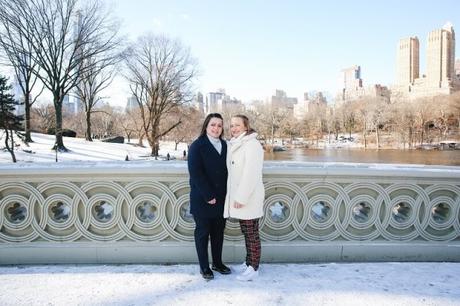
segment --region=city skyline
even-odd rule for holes
[[[149,32],[165,34],[181,40],[198,60],[201,73],[195,88],[205,94],[223,87],[230,96],[243,100],[261,99],[274,94],[276,89],[282,89],[290,96],[302,98],[305,91],[324,90],[334,96],[338,87],[338,78],[342,69],[356,65],[361,67],[364,85],[379,84],[389,86],[395,82],[396,68],[396,50],[400,38],[415,36],[419,38],[421,49],[420,70],[425,71],[425,50],[427,36],[430,31],[440,28],[447,22],[451,22],[456,29],[460,28],[460,3],[456,1],[389,1],[369,4],[363,1],[340,2],[328,1],[309,3],[290,1],[281,2],[273,1],[234,1],[230,3],[211,1],[201,1],[198,6],[195,1],[136,1],[136,7],[125,1],[117,0],[115,4],[115,15],[122,19],[122,28],[132,41],[138,36]],[[458,39],[455,48],[459,50]]]
[[[195,81],[195,89],[205,94],[224,88],[229,96],[246,102],[255,99],[260,100],[274,95],[277,89],[285,91],[288,95],[302,101],[304,92],[325,91],[333,98],[339,89],[340,71],[355,66],[360,66],[363,86],[378,84],[390,86],[396,83],[397,48],[399,40],[416,36],[420,43],[420,73],[426,71],[425,62],[428,33],[436,29],[441,29],[446,22],[452,22],[454,29],[460,29],[460,3],[454,0],[428,1],[406,1],[402,3],[392,0],[382,3],[368,3],[364,1],[350,1],[344,3],[327,0],[320,3],[312,3],[289,0],[282,3],[275,1],[233,1],[229,3],[208,0],[200,1],[198,6],[195,1],[155,1],[138,0],[134,3],[123,0],[110,0],[114,16],[120,20],[121,32],[126,38],[127,45],[134,43],[139,36],[149,33],[162,34],[181,40],[184,46],[189,47],[192,55],[198,60],[200,75]],[[125,107],[130,94],[127,84],[120,73],[112,85],[104,94],[110,104]],[[460,58],[460,45],[458,37],[456,43],[456,59]]]

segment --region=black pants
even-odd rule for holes
[[[194,234],[195,240],[195,244],[199,261],[200,266],[201,270],[209,267],[208,250],[209,237],[211,241],[211,248],[212,260],[215,265],[219,265],[222,264],[222,252],[224,236],[224,231],[226,223],[226,219],[222,217],[210,218],[203,218],[194,216],[195,223],[196,225]]]

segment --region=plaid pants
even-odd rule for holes
[[[261,244],[259,234],[259,219],[254,219],[250,220],[239,220],[241,230],[243,234],[245,239],[246,251],[247,252],[246,259],[246,264],[252,266],[254,270],[258,270],[261,254]]]

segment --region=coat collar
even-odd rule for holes
[[[201,138],[201,143],[206,146],[207,150],[210,151],[214,152],[216,155],[225,157],[227,152],[227,145],[225,140],[220,139],[222,146],[222,150],[220,154],[217,151],[214,146],[209,139],[207,135],[200,136]]]
[[[248,135],[247,136],[246,132],[237,137],[238,138],[232,138],[230,141],[231,147],[231,151],[233,152],[240,148],[243,145],[249,141],[250,141],[256,138],[258,134],[256,133],[255,132]]]

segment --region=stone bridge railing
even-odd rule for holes
[[[105,163],[26,165],[19,167],[0,165],[0,264],[61,263],[155,263],[196,262],[193,238],[194,223],[189,211],[189,198],[188,173],[184,162],[128,162],[119,164]],[[460,167],[448,167],[273,162],[265,164],[264,177],[266,192],[265,215],[260,224],[264,262],[359,261],[460,261]],[[244,242],[237,222],[230,220],[227,224],[224,257],[227,262],[242,262],[245,253]]]

